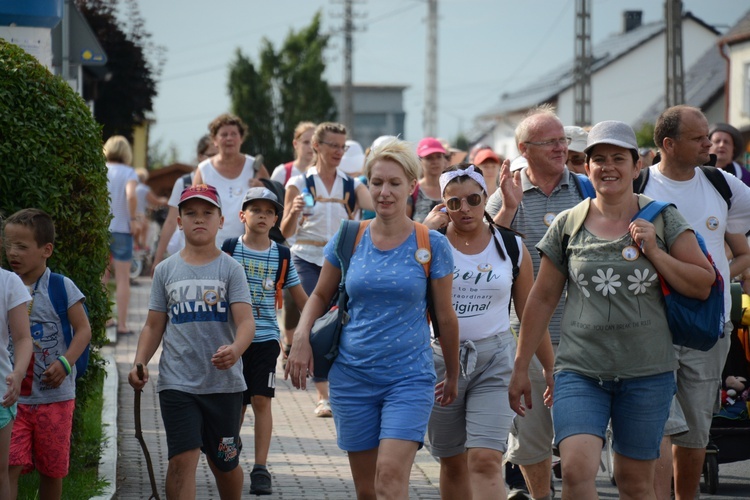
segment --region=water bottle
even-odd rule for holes
[[[303,188],[302,194],[304,201],[304,207],[302,211],[303,216],[307,217],[313,215],[313,209],[315,201],[313,196],[310,192],[308,188]]]

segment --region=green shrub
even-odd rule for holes
[[[101,283],[101,276],[107,264],[109,211],[106,170],[102,149],[101,128],[94,120],[84,101],[59,77],[53,75],[34,58],[16,46],[0,39],[0,212],[6,216],[22,208],[35,207],[47,211],[55,220],[57,236],[54,253],[48,264],[50,268],[70,277],[85,295],[92,328],[92,349],[88,373],[77,383],[77,405],[72,447],[73,454],[83,453],[90,464],[98,463],[101,444],[77,442],[81,433],[80,408],[85,406],[93,385],[102,378],[96,374],[103,370],[103,362],[97,351],[106,342],[105,323],[109,313],[107,294]]]

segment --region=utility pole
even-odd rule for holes
[[[591,21],[590,0],[576,0],[575,35],[575,83],[574,87],[575,107],[575,126],[587,126],[592,124],[591,95],[591,63],[592,59],[591,40]]]
[[[665,94],[666,106],[669,107],[684,103],[684,84],[683,61],[682,28],[682,0],[665,0],[666,44],[666,89]]]
[[[349,138],[355,137],[355,127],[353,97],[353,34],[357,29],[354,24],[354,18],[359,15],[353,11],[353,3],[363,3],[364,0],[333,0],[333,3],[343,4],[344,9],[343,14],[333,14],[333,17],[339,17],[343,18],[343,26],[339,29],[334,31],[333,34],[343,33],[344,40],[343,51],[344,70],[341,91],[341,109],[339,109],[339,119],[345,126],[347,130]]]
[[[352,61],[353,44],[352,35],[353,28],[352,9],[352,0],[344,0],[344,75],[342,89],[342,102],[341,119],[347,130],[350,138],[355,137],[354,124],[353,102]]]
[[[425,136],[435,137],[437,133],[437,83],[438,79],[437,62],[437,42],[438,0],[427,0],[428,6],[427,31],[427,55],[425,101],[423,115],[423,129]]]

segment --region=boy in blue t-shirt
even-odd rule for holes
[[[245,196],[239,216],[245,226],[245,233],[230,244],[229,252],[243,267],[251,294],[256,325],[256,333],[252,343],[243,355],[243,373],[248,389],[244,392],[241,420],[244,420],[247,405],[251,403],[255,419],[255,463],[250,475],[251,483],[250,493],[259,495],[272,493],[271,477],[266,466],[272,431],[271,401],[275,394],[275,382],[276,362],[280,352],[280,332],[276,316],[277,292],[280,298],[280,289],[276,280],[277,273],[283,281],[283,288],[288,288],[297,307],[303,309],[308,297],[302,287],[295,268],[286,250],[286,258],[282,263],[279,246],[269,238],[269,232],[276,222],[283,208],[274,193],[263,187],[249,188]]]
[[[62,498],[63,478],[68,474],[70,451],[70,439],[75,405],[76,373],[75,364],[91,340],[91,328],[83,304],[85,297],[72,281],[66,277],[62,279],[67,293],[68,320],[74,333],[70,345],[66,342],[61,321],[53,305],[49,287],[51,271],[47,267],[47,259],[52,255],[55,236],[54,222],[46,212],[38,209],[23,209],[10,216],[6,221],[4,229],[6,252],[10,265],[28,288],[32,298],[28,308],[33,346],[33,354],[21,386],[17,417],[12,431],[9,458],[9,473],[12,496],[16,497],[19,475],[37,469],[40,475],[39,498]]]

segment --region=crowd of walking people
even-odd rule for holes
[[[692,499],[698,489],[731,330],[729,282],[749,269],[750,173],[736,160],[745,148],[738,130],[725,123],[710,126],[700,109],[679,105],[663,111],[654,126],[655,151],[641,149],[629,124],[608,120],[584,128],[564,125],[549,105],[532,109],[515,128],[518,157],[512,162],[482,144],[469,151],[466,162],[454,163],[456,151],[437,138],[425,137],[415,145],[388,135],[363,149],[340,123],[299,123],[293,134],[294,158],[272,169],[241,149],[248,128],[239,117],[224,113],[212,121],[198,146],[199,167],[177,180],[168,200],[139,187],[127,139],[115,135],[104,144],[113,218],[110,225],[118,335],[128,335],[129,268],[134,244],[145,242],[144,206],[150,203],[169,207],[155,250],[149,310],[128,379],[137,391],[150,382],[148,364],[160,347],[158,394],[168,444],[167,497],[194,498],[197,462],[204,453],[222,498],[240,498],[245,480],[239,463],[241,427],[248,405],[254,413],[253,469],[249,472],[250,494],[265,495],[274,492],[267,459],[273,431],[272,401],[276,394],[277,358],[294,388],[316,390],[315,416],[334,419],[338,445],[347,454],[358,498],[407,498],[410,472],[416,453],[424,444],[439,462],[441,498],[548,499],[554,495],[551,478],[553,453],[560,454],[563,499],[597,498],[596,477],[607,432],[613,433],[614,473],[621,499]],[[4,222],[4,247],[13,271],[0,274],[7,291],[1,313],[13,350],[0,361],[9,384],[0,411],[0,492],[13,492],[20,473],[37,468],[44,479],[39,489],[59,498],[67,465],[49,457],[69,452],[69,439],[46,450],[29,445],[28,406],[42,405],[59,423],[47,433],[64,433],[72,418],[76,364],[90,335],[81,293],[66,279],[68,315],[77,335],[50,355],[47,320],[64,327],[54,308],[53,281],[45,265],[54,245],[54,225],[47,214],[24,210]],[[698,232],[724,281],[722,337],[707,351],[673,344],[659,277],[684,296],[705,300],[717,278],[714,266],[699,246]],[[336,357],[326,377],[316,376],[310,337],[316,320],[329,310],[343,289],[348,299]],[[357,221],[358,234],[347,262],[338,249],[344,221]],[[652,199],[670,203],[652,222],[639,216]],[[703,167],[715,158],[715,170],[727,189],[718,189]]]

